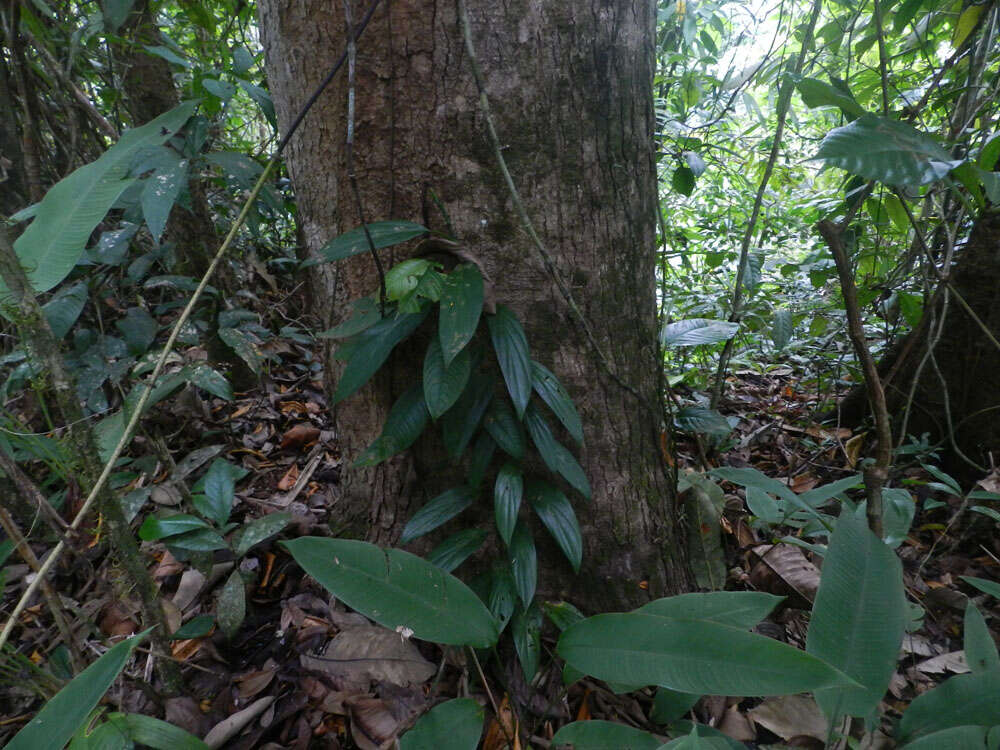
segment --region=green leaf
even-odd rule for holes
[[[558,379],[552,372],[536,361],[532,361],[532,382],[534,390],[564,426],[571,436],[579,445],[583,447],[584,439],[581,419],[570,396]]]
[[[571,505],[564,494],[544,481],[529,481],[526,491],[528,501],[542,522],[553,537],[573,568],[574,572],[579,573],[582,556],[582,539],[578,522]]]
[[[42,308],[43,313],[51,328],[54,336],[57,340],[65,337],[81,314],[88,298],[88,287],[86,282],[82,281],[59,290]]]
[[[220,458],[216,458],[200,482],[196,483],[195,489],[202,489],[208,502],[205,514],[219,526],[224,525],[228,519],[231,512],[235,494],[235,484],[237,479],[245,475],[245,471]]]
[[[790,503],[794,506],[810,515],[826,528],[827,524],[824,519],[812,505],[804,500],[807,493],[803,493],[802,497],[793,492],[784,484],[765,475],[752,467],[739,468],[735,467],[719,467],[708,472],[712,476],[746,487],[755,487]]]
[[[990,731],[989,727],[968,725],[955,727],[932,733],[914,741],[901,746],[901,750],[940,750],[944,748],[954,748],[958,750],[996,750],[997,745],[988,741]]]
[[[376,465],[409,448],[422,434],[429,418],[428,410],[424,398],[424,388],[418,383],[405,392],[395,403],[391,409],[379,437],[371,445],[354,463],[355,467]]]
[[[137,645],[144,639],[149,630],[114,646],[83,671],[46,703],[30,722],[24,726],[6,746],[7,750],[62,750],[83,723],[122,670]]]
[[[569,746],[576,750],[617,750],[625,748],[629,750],[656,750],[663,744],[654,735],[626,725],[603,720],[574,721],[563,726],[551,740],[551,747]]]
[[[904,123],[871,114],[867,114],[847,125],[830,131],[821,143],[816,158],[831,166],[838,167],[863,178],[891,185],[916,186],[927,184],[942,178],[961,162],[952,159],[949,153],[929,136]]]
[[[495,398],[483,421],[483,426],[499,447],[512,457],[521,461],[524,457],[526,446],[526,438],[523,425],[517,418],[507,400]]]
[[[955,50],[959,50],[977,25],[980,17],[984,9],[984,6],[976,5],[970,5],[964,9],[955,25],[954,33],[951,44]]]
[[[510,544],[517,518],[523,495],[523,476],[520,468],[514,464],[506,463],[501,468],[496,478],[494,490],[494,503],[496,523],[499,534],[506,544]]]
[[[353,301],[352,306],[355,312],[350,318],[340,324],[316,335],[320,338],[338,339],[351,337],[369,328],[381,319],[378,303],[370,296]]]
[[[483,279],[479,270],[474,264],[461,264],[447,275],[440,301],[439,326],[439,338],[444,363],[446,367],[470,341],[475,333],[483,307],[484,297]]]
[[[327,242],[318,252],[319,258],[311,258],[300,264],[303,268],[323,262],[332,262],[369,251],[370,247],[363,227],[357,227]],[[376,249],[396,245],[426,234],[428,230],[419,224],[407,221],[382,221],[367,224],[367,228]]]
[[[537,582],[537,555],[530,528],[522,521],[518,521],[510,541],[508,555],[515,588],[524,607],[528,607],[534,598]]]
[[[240,527],[233,535],[231,542],[234,551],[237,557],[241,557],[253,547],[268,538],[278,533],[291,523],[292,515],[287,512],[280,512],[271,514],[254,519]]]
[[[394,347],[414,332],[427,316],[428,310],[417,313],[405,313],[385,318],[358,335],[356,345],[338,383],[334,396],[334,403],[338,403],[352,395],[366,383],[388,358]]]
[[[415,258],[402,261],[393,266],[385,275],[386,298],[390,301],[398,301],[408,293],[417,287],[424,274],[435,266],[430,260]]]
[[[688,550],[691,568],[695,576],[695,580],[699,587],[715,590],[723,588],[726,577],[726,567],[720,522],[725,501],[723,491],[708,478],[700,475],[689,475],[690,489],[685,495],[684,507],[688,517]]]
[[[449,490],[439,495],[427,503],[418,511],[414,514],[406,525],[400,537],[400,543],[405,544],[439,527],[459,514],[471,505],[476,500],[476,493],[472,488],[464,486]]]
[[[847,114],[860,117],[867,113],[853,97],[828,83],[817,79],[809,78],[803,78],[797,83],[797,87],[804,103],[808,107],[812,108],[824,106],[832,106],[837,107]]]
[[[496,448],[496,444],[487,432],[480,432],[470,452],[466,473],[469,485],[478,490],[492,461]]]
[[[432,564],[404,551],[392,549],[385,550],[364,541],[303,537],[283,544],[303,569],[347,605],[388,628],[404,627],[413,631],[414,637],[448,645],[466,645],[485,648],[494,645],[499,635],[497,624],[480,600],[466,585]]]
[[[914,519],[916,510],[916,505],[908,490],[900,488],[883,488],[882,492],[883,506],[883,531],[885,543],[891,548],[895,549],[905,540]]]
[[[696,180],[694,173],[690,167],[686,165],[682,165],[675,168],[671,180],[671,186],[676,192],[689,197],[694,191]]]
[[[423,366],[423,389],[428,411],[435,420],[439,418],[451,408],[461,395],[468,382],[471,371],[471,359],[468,348],[463,348],[446,367],[438,338],[433,338],[429,344]]]
[[[730,322],[699,318],[694,318],[666,324],[662,329],[660,335],[660,343],[665,348],[720,343],[733,337],[739,329],[739,324]]]
[[[751,513],[768,524],[776,524],[781,523],[784,518],[784,514],[773,497],[769,494],[755,487],[747,487],[745,490],[746,502],[747,506]]]
[[[964,619],[964,640],[963,647],[967,663],[973,673],[992,671],[1000,671],[1000,656],[984,617],[974,603],[970,600],[967,604]]]
[[[237,328],[225,327],[218,329],[218,335],[221,341],[233,350],[247,365],[255,375],[260,375],[265,358],[256,342],[245,332]]]
[[[717,591],[704,593],[689,593],[658,599],[644,605],[636,611],[643,614],[683,619],[705,620],[746,630],[750,630],[765,618],[784,598],[761,592],[738,591],[740,592]]]
[[[126,312],[125,316],[116,322],[116,327],[121,333],[126,343],[129,353],[138,356],[144,354],[153,342],[159,329],[159,325],[146,310],[140,307],[131,307]]]
[[[1000,669],[953,676],[934,688],[914,699],[903,715],[899,725],[898,740],[903,742],[951,728],[970,725],[988,727],[1000,724],[1000,701],[996,700],[1000,692]]]
[[[176,157],[173,162],[155,170],[153,174],[145,179],[140,199],[143,216],[155,243],[159,244],[162,235],[166,227],[169,215],[187,179],[189,160]]]
[[[479,529],[466,529],[450,536],[434,548],[427,557],[428,561],[449,573],[459,566],[481,547],[487,536],[487,532]]]
[[[675,422],[679,430],[691,433],[703,434],[715,437],[725,437],[732,431],[732,427],[726,418],[717,410],[696,406],[687,406],[677,410],[675,417]]]
[[[533,405],[529,405],[524,415],[525,425],[534,443],[547,467],[552,471],[560,475],[587,500],[591,499],[592,493],[589,482],[582,468],[570,452],[563,446],[555,440],[547,423]]]
[[[232,387],[223,375],[213,368],[206,364],[197,364],[186,371],[189,382],[215,396],[224,400],[231,401],[234,397]]]
[[[182,534],[197,529],[205,529],[209,528],[208,524],[203,520],[192,515],[182,514],[175,515],[158,518],[154,516],[148,516],[138,531],[140,539],[148,541],[155,540]]]
[[[861,687],[843,687],[816,691],[816,701],[830,720],[843,715],[865,717],[878,706],[886,691],[895,667],[905,628],[905,600],[901,567],[898,556],[869,530],[865,517],[845,508],[839,517],[824,560],[821,582],[816,597],[808,630],[807,651],[835,667],[856,681]]]
[[[494,376],[477,373],[471,376],[465,389],[453,407],[442,417],[441,424],[443,441],[446,449],[452,458],[457,459],[463,454],[478,426],[486,410],[494,396]]]
[[[772,639],[709,621],[682,620],[635,613],[597,615],[570,627],[560,636],[557,652],[577,669],[600,679],[624,683],[657,685],[682,692],[723,695],[781,695],[852,683],[849,678],[813,656]]]
[[[451,699],[437,706],[420,718],[413,728],[404,734],[399,740],[400,750],[427,750],[431,748],[439,748],[443,750],[475,750],[479,743],[485,717],[485,710],[472,698]]]
[[[220,591],[217,603],[216,615],[219,626],[223,633],[230,639],[235,635],[246,616],[246,597],[245,586],[238,565],[232,572]]]
[[[780,351],[786,347],[791,340],[793,327],[793,323],[791,311],[786,309],[778,309],[774,314],[771,335],[772,342],[776,350]]]
[[[137,714],[110,713],[107,717],[106,725],[110,727],[114,733],[131,741],[154,750],[208,750],[208,746],[201,740],[184,730],[165,721],[148,716]]]
[[[896,34],[900,34],[912,20],[923,5],[926,0],[905,0],[895,13],[893,21],[893,27]]]
[[[14,244],[15,251],[26,271],[30,282],[36,292],[44,292],[54,287],[66,277],[78,261],[93,231],[131,181],[124,179],[134,156],[141,149],[162,144],[181,128],[194,111],[198,101],[184,103],[144,125],[125,132],[116,144],[106,151],[99,159],[76,170],[52,187],[41,201],[33,221]],[[8,295],[6,288],[0,283],[0,300]]]
[[[498,622],[501,633],[506,628],[517,606],[517,595],[514,581],[508,567],[501,568],[494,568],[491,575],[491,586],[488,599],[488,605],[489,609]]]
[[[538,660],[542,650],[542,613],[537,603],[532,603],[530,607],[517,613],[511,626],[511,634],[514,639],[514,647],[517,651],[517,658],[521,665],[521,670],[524,675],[525,682],[530,683],[538,669]]]
[[[512,311],[504,305],[498,305],[495,315],[488,317],[487,322],[495,352],[509,392],[518,416],[523,418],[532,390],[532,369],[527,340],[523,328]]]
[[[109,32],[114,33],[126,20],[136,0],[102,0],[101,5],[102,10],[106,27]]]
[[[228,548],[227,543],[217,532],[209,528],[191,530],[185,533],[168,537],[164,543],[173,553],[179,550],[189,552],[207,552]]]
[[[211,614],[205,614],[196,616],[176,630],[170,637],[171,640],[182,640],[203,637],[209,634],[215,622],[215,616]]]
[[[650,713],[650,719],[658,724],[669,724],[688,713],[698,701],[701,696],[697,694],[679,692],[665,688],[658,688],[654,697],[653,706]]]

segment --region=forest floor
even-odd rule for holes
[[[170,433],[171,457],[158,468],[144,513],[179,505],[184,479],[220,455],[248,470],[237,486],[234,520],[247,520],[278,512],[289,512],[293,521],[282,533],[254,546],[239,565],[254,576],[243,623],[232,639],[207,624],[204,635],[173,641],[173,656],[182,666],[188,693],[161,701],[145,686],[153,677],[148,655],[133,661],[105,699],[113,710],[159,716],[203,738],[213,727],[228,748],[385,748],[425,710],[442,698],[469,694],[492,710],[501,702],[482,743],[485,750],[505,749],[517,725],[525,746],[546,747],[555,730],[569,721],[590,718],[624,723],[666,736],[666,730],[652,719],[653,691],[617,695],[603,683],[584,679],[564,690],[560,665],[550,658],[529,687],[519,676],[512,652],[484,665],[486,682],[462,654],[408,641],[348,610],[302,572],[277,542],[280,537],[328,533],[336,523],[337,484],[341,463],[315,352],[308,343],[275,339],[263,348],[276,359],[261,383],[229,402],[192,390],[154,413],[135,449],[152,451],[151,435]],[[908,702],[949,675],[968,671],[962,649],[962,615],[971,596],[997,628],[1000,606],[962,580],[963,574],[1000,580],[1000,548],[992,519],[965,510],[959,497],[917,464],[902,471],[917,502],[916,521],[899,548],[910,602],[919,603],[883,708],[885,717],[897,716]],[[726,451],[711,457],[714,465],[751,466],[801,492],[855,474],[863,437],[813,422],[818,399],[786,367],[765,374],[742,370],[731,378],[722,412],[739,418]],[[726,494],[720,523],[729,589],[763,591],[787,597],[783,605],[756,629],[759,633],[803,647],[810,605],[820,584],[819,560],[796,528],[766,525],[749,513],[743,488],[723,484]],[[138,627],[138,600],[115,584],[120,580],[100,538],[97,518],[89,534],[59,566],[53,580],[89,660]],[[43,602],[29,607],[14,638],[22,660],[6,659],[0,674],[0,745],[17,731],[68,673],[65,654]],[[748,744],[823,747],[827,726],[813,698],[801,695],[760,700],[720,696],[703,697],[688,715]],[[144,542],[173,628],[218,610],[219,589],[236,562],[219,555],[208,570],[178,561],[158,542]],[[14,556],[7,563],[2,611],[9,612],[26,585],[30,569]],[[694,467],[697,451],[688,443],[677,454],[682,472]],[[995,472],[980,485],[993,493],[1000,489],[1000,474]],[[553,654],[556,631],[545,630],[543,651]],[[41,541],[33,546],[41,558],[48,547]],[[189,349],[184,356],[193,360],[205,354]],[[780,540],[795,537],[806,545]]]

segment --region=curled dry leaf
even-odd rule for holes
[[[288,429],[282,436],[280,447],[283,449],[298,447],[302,447],[318,438],[320,434],[320,429],[308,423],[300,423]]]
[[[806,558],[801,548],[786,544],[763,545],[753,548],[751,559],[757,559],[750,572],[750,579],[757,590],[779,595],[797,594],[808,603],[813,601],[819,586],[820,570]]]
[[[800,695],[784,696],[766,698],[762,703],[750,710],[748,715],[753,721],[786,740],[796,737],[806,736],[825,741],[828,731],[827,721],[813,698]]]

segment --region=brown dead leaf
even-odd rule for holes
[[[355,688],[359,692],[366,692],[371,682],[386,682],[398,685],[406,685],[424,682],[435,673],[435,665],[425,659],[413,643],[393,631],[379,626],[372,625],[344,630],[329,642],[322,657],[302,656],[300,660],[304,668],[330,675],[341,689]]]
[[[802,736],[825,740],[828,732],[828,725],[821,711],[813,698],[800,695],[783,696],[767,698],[759,705],[749,711],[749,717],[757,723],[785,740]]]
[[[848,468],[854,469],[860,457],[860,453],[863,445],[865,434],[861,433],[852,437],[844,443],[844,450]]]
[[[200,650],[202,638],[195,639],[185,639],[171,642],[171,651],[173,658],[182,661],[186,661],[192,658]]]
[[[718,727],[720,731],[738,742],[751,742],[756,740],[757,734],[752,723],[747,716],[743,713],[735,705],[728,708],[721,721]]]
[[[282,413],[287,415],[292,414],[308,414],[306,405],[299,401],[290,400],[282,402],[279,406],[279,411]]]
[[[806,558],[801,548],[788,544],[777,545],[763,545],[753,548],[752,552],[759,560],[752,568],[749,575],[752,583],[759,590],[779,595],[797,594],[808,602],[813,602],[819,586],[820,570]]]
[[[387,750],[394,744],[400,723],[393,715],[386,703],[380,699],[366,696],[347,698],[343,703],[348,707],[351,720],[351,734],[358,747],[364,750]]]
[[[1000,468],[994,468],[987,476],[977,482],[977,486],[986,491],[1000,494]]]
[[[518,723],[510,706],[509,699],[506,694],[498,707],[498,715],[491,720],[483,744],[483,750],[520,750],[518,734]]]
[[[276,673],[277,666],[275,665],[268,668],[252,671],[233,679],[238,684],[239,696],[241,700],[246,700],[254,697],[263,691],[272,681]]]
[[[299,476],[299,470],[297,464],[293,463],[278,482],[277,488],[279,491],[286,492],[290,490],[295,484]]]
[[[300,423],[287,430],[283,435],[280,444],[281,449],[286,449],[296,447],[302,447],[315,440],[320,436],[320,429],[308,423]]]

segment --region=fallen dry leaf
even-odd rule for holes
[[[299,470],[297,464],[293,463],[281,478],[278,483],[277,488],[279,491],[286,492],[294,486],[299,476]]]
[[[799,695],[784,696],[767,698],[759,705],[749,711],[749,717],[757,723],[785,740],[800,736],[806,736],[825,741],[828,731],[827,721],[813,698]]]
[[[801,548],[788,544],[763,545],[753,548],[752,552],[759,560],[750,571],[750,580],[758,590],[780,595],[796,593],[808,602],[813,602],[819,586],[820,570],[806,558]]]
[[[320,433],[320,429],[310,424],[304,423],[300,423],[288,429],[282,436],[280,444],[280,449],[286,449],[294,447],[302,447],[319,437]]]

